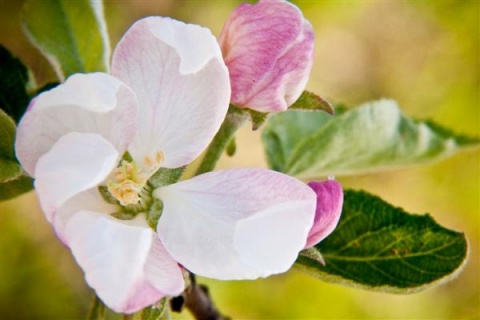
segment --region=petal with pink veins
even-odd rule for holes
[[[309,248],[320,242],[330,234],[331,234],[337,225],[341,215],[343,203],[343,190],[341,185],[335,180],[329,180],[325,181],[313,181],[308,184],[317,195],[317,203],[314,223],[310,231],[305,248]]]
[[[157,189],[153,194],[162,200],[164,205],[163,212],[157,226],[159,236],[168,252],[187,269],[199,275],[219,279],[253,279],[283,272],[289,269],[297,257],[298,253],[305,245],[315,214],[315,193],[305,184],[293,178],[280,173],[268,170],[244,169],[237,169],[207,173],[182,182]]]
[[[157,236],[146,224],[144,217],[138,217],[134,220],[120,221],[105,215],[87,211],[80,211],[73,215],[65,226],[66,243],[70,248],[74,257],[85,273],[87,283],[95,290],[97,294],[110,308],[119,313],[133,313],[156,302],[166,295],[174,296],[180,294],[184,289],[185,285],[181,268],[170,256],[163,247]]]
[[[49,222],[53,221],[55,212],[68,200],[74,196],[80,193],[96,186],[104,181],[117,164],[119,156],[113,145],[98,134],[89,134],[72,132],[63,136],[53,145],[51,149],[38,160],[35,170],[36,174],[35,186],[41,206]]]
[[[136,93],[140,104],[139,120],[141,124],[129,150],[132,156],[140,166],[147,170],[157,166],[173,168],[188,164],[198,156],[207,146],[219,128],[227,112],[230,95],[228,71],[223,61],[220,50],[215,38],[208,29],[166,18],[150,17],[138,21],[130,28],[118,44],[114,52],[112,62],[112,74],[128,84]]]
[[[136,129],[136,120],[137,104],[135,95],[125,84],[109,75],[101,73],[93,73],[91,74],[75,74],[68,78],[65,83],[41,94],[32,100],[27,111],[21,120],[17,130],[15,147],[17,156],[25,170],[32,176],[36,176],[35,167],[37,160],[51,148],[59,138],[70,132],[97,133],[101,135],[107,140],[122,154],[126,149]]]

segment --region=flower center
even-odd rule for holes
[[[113,171],[114,179],[107,182],[107,186],[108,190],[113,197],[119,201],[122,206],[137,204],[141,199],[140,194],[147,181],[148,177],[140,168],[137,164],[123,160],[120,165]]]

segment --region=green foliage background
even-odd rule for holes
[[[451,1],[441,0],[387,0],[383,1],[351,0],[322,1],[295,1],[315,28],[316,42],[314,69],[307,88],[333,102],[357,105],[368,100],[389,97],[396,99],[406,114],[419,118],[430,118],[460,133],[479,136],[480,132],[480,20],[480,2],[476,0]],[[442,286],[412,295],[395,295],[370,292],[323,283],[295,270],[286,274],[255,281],[224,282],[204,279],[220,309],[235,319],[422,319],[480,318],[480,155],[478,150],[455,156],[439,163],[428,166],[340,179],[345,187],[365,189],[410,212],[422,213],[429,212],[442,226],[464,231],[470,242],[470,261],[457,279]],[[90,290],[85,286],[82,274],[67,250],[59,242],[40,211],[34,193],[31,192],[14,200],[0,203],[0,319],[84,319],[90,298]],[[149,15],[163,15],[208,26],[217,36],[230,11],[240,2],[219,0],[177,0],[145,1],[125,0],[105,2],[105,13],[113,47],[134,20]],[[19,18],[22,1],[3,1],[0,16],[0,42],[32,69],[40,86],[55,79],[55,74],[46,60],[30,45],[21,31]],[[223,158],[222,167],[252,166],[266,167],[259,132],[251,132],[247,126],[240,133],[235,158]],[[190,319],[186,313],[178,319]]]

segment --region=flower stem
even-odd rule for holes
[[[227,147],[233,138],[237,130],[245,123],[249,116],[248,113],[231,105],[225,119],[219,130],[208,147],[204,157],[200,165],[195,174],[196,175],[203,173],[212,171],[215,167],[223,152]]]
[[[174,297],[170,302],[172,311],[181,312],[184,308],[187,308],[196,320],[230,320],[230,318],[221,314],[216,307],[211,298],[207,287],[203,285],[197,284],[195,274],[189,273],[190,279],[190,284],[181,296]]]
[[[101,300],[100,300],[96,294],[95,294],[92,300],[90,308],[88,315],[86,319],[89,320],[105,320],[105,306]]]

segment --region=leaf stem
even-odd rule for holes
[[[195,174],[196,175],[203,173],[212,171],[220,158],[223,152],[227,147],[233,138],[237,130],[245,123],[249,116],[248,113],[231,105],[225,119],[219,130],[208,147],[204,157],[200,165]]]

